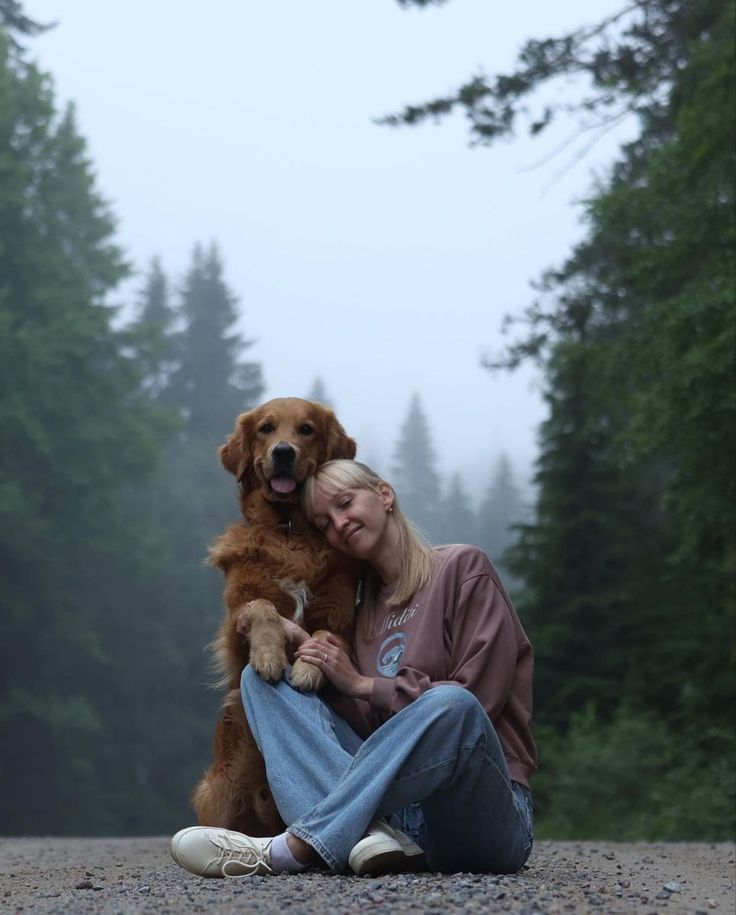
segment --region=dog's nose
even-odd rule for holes
[[[272,456],[274,463],[287,464],[293,460],[295,456],[295,449],[289,443],[282,442],[273,447]]]

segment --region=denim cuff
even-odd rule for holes
[[[315,837],[302,828],[292,824],[286,831],[305,842],[313,848],[327,864],[330,869],[333,873],[341,873],[345,871],[345,864],[341,865],[320,840]]]

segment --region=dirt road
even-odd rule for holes
[[[603,915],[676,915],[697,913],[731,915],[736,911],[734,844],[630,844],[538,842],[527,868],[513,877],[420,874],[372,879],[326,875],[318,872],[294,876],[209,880],[191,876],[170,861],[166,837],[116,839],[0,838],[0,912],[126,915],[174,915],[204,912],[213,915],[229,913],[349,915],[368,912],[380,915],[411,913],[523,913],[527,915],[569,915],[591,912]]]

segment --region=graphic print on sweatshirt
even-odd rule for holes
[[[386,616],[378,632],[379,636],[384,633],[389,633],[382,642],[378,650],[376,664],[377,673],[388,678],[395,677],[400,667],[407,645],[407,637],[405,631],[394,631],[399,627],[403,626],[414,617],[420,607],[416,604],[399,611],[393,611]]]

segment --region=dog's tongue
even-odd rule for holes
[[[290,477],[280,476],[278,477],[272,477],[270,481],[271,488],[276,492],[280,494],[287,494],[292,492],[296,487],[296,481]]]

